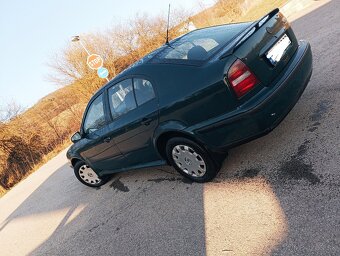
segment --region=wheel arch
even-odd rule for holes
[[[197,139],[193,134],[188,133],[184,131],[178,130],[167,130],[169,131],[165,131],[158,136],[155,142],[155,146],[160,156],[168,162],[168,160],[166,156],[166,144],[169,139],[176,137],[180,137],[188,139],[198,144],[204,148],[206,148],[205,144],[198,140]]]
[[[72,166],[74,167],[76,164],[77,163],[80,161],[83,161],[81,159],[77,158],[72,158],[71,161]]]

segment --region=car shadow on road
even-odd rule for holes
[[[204,187],[200,184],[192,184],[166,168],[124,173],[114,176],[111,181],[100,189],[87,188],[76,180],[71,169],[66,164],[56,171],[21,204],[1,225],[0,236],[7,236],[7,246],[15,251],[15,244],[27,240],[26,236],[30,233],[32,238],[37,237],[31,242],[37,246],[32,248],[31,255],[77,255],[81,254],[90,255],[121,255],[152,254],[156,255],[160,252],[170,255],[178,254],[187,255],[194,252],[200,255],[205,253],[204,216],[202,196]],[[19,226],[26,232],[10,232],[21,219],[24,223]],[[41,237],[39,233],[49,234]],[[49,220],[54,224],[48,224]]]

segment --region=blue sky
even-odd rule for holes
[[[194,11],[198,9],[199,5],[197,0],[124,0],[100,0],[96,1],[84,0],[32,0],[28,1],[12,0],[1,0],[0,5],[0,46],[2,59],[0,63],[0,107],[13,100],[26,107],[31,106],[44,96],[59,88],[46,80],[46,76],[50,72],[46,64],[54,53],[69,44],[70,36],[106,29],[118,22],[128,19],[138,13],[146,13],[151,15],[166,14],[169,2],[175,8],[183,8],[187,10]],[[214,0],[201,1],[208,6],[212,4]]]

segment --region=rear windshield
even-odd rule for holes
[[[248,23],[241,23],[237,24],[231,24],[212,27],[196,30],[189,33],[172,42],[164,47],[164,50],[160,52],[155,56],[154,61],[162,62],[166,62],[197,63],[202,62],[206,60],[226,45],[237,35],[250,25]]]

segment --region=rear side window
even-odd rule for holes
[[[123,114],[127,113],[131,110],[136,108],[136,103],[133,90],[132,83],[132,79],[128,79],[120,82],[112,87],[108,90],[110,108],[111,110],[112,118],[116,118]]]
[[[147,80],[138,78],[134,78],[133,81],[136,99],[138,105],[141,105],[149,101],[154,98],[155,98],[155,94],[151,82]]]
[[[105,119],[103,101],[103,96],[102,94],[96,98],[91,104],[87,112],[84,123],[83,130],[87,133],[91,133],[105,125]]]

